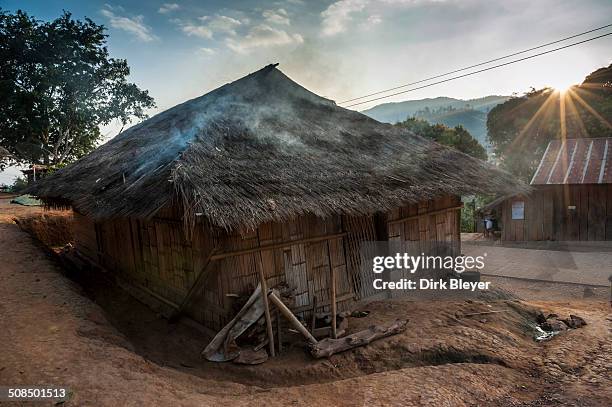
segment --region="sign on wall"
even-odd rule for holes
[[[512,220],[523,220],[524,218],[524,205],[525,205],[524,201],[516,201],[512,202]]]

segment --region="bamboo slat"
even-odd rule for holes
[[[290,241],[247,249],[239,250],[228,252],[218,254],[213,257],[213,260],[217,260],[222,259],[228,257],[233,257],[262,251],[288,247],[297,244],[311,243],[324,241],[334,239],[345,236],[347,233],[340,233],[332,235],[321,236],[294,241]]]

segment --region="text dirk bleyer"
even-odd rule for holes
[[[373,284],[374,288],[378,290],[414,290],[418,289],[423,290],[467,290],[471,291],[482,290],[488,290],[490,287],[490,282],[478,282],[464,281],[459,278],[451,278],[447,280],[439,279],[438,280],[421,278],[417,280],[411,280],[403,278],[397,281],[385,281],[382,279],[374,279]]]

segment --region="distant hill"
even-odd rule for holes
[[[481,98],[466,100],[457,99],[446,97],[441,97],[382,104],[366,110],[363,113],[381,122],[395,123],[405,120],[409,117],[416,117],[424,119],[433,124],[439,123],[451,127],[461,125],[485,147],[489,148],[486,138],[487,131],[486,126],[487,114],[494,107],[508,100],[510,96],[502,96],[492,95]]]
[[[461,125],[481,144],[489,150],[489,144],[487,141],[487,131],[486,124],[488,112],[485,112],[471,108],[457,109],[451,107],[446,108],[442,108],[432,111],[427,109],[422,111],[416,112],[413,116],[426,120],[432,124],[443,124],[452,128],[456,126]]]

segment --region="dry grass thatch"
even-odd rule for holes
[[[191,222],[201,215],[214,225],[225,228],[254,227],[263,222],[272,220],[281,221],[307,212],[323,217],[339,213],[355,215],[367,214],[446,194],[467,194],[483,192],[512,193],[521,191],[525,188],[511,176],[481,161],[388,124],[383,124],[354,111],[338,107],[334,102],[312,94],[271,65],[204,95],[176,106],[129,129],[85,157],[39,182],[32,192],[48,202],[71,203],[80,212],[97,219],[127,216],[142,218],[150,217],[161,207],[173,203],[183,208],[185,219]]]

